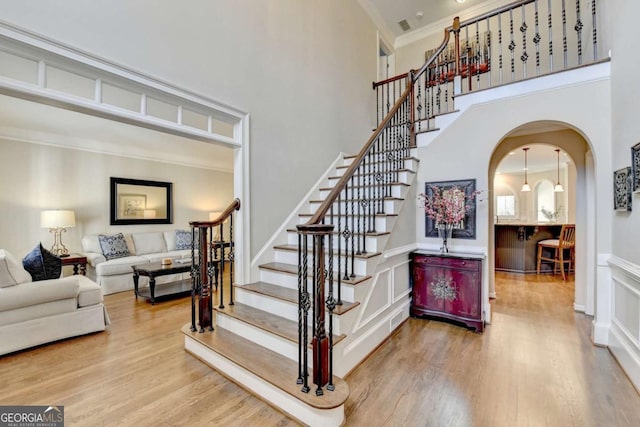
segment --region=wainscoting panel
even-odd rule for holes
[[[629,377],[637,389],[640,389],[640,267],[625,260],[612,256],[609,261],[612,272],[612,293],[611,297],[612,305],[611,327],[609,333],[609,348]]]

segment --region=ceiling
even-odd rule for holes
[[[363,7],[372,15],[377,15],[378,19],[373,18],[375,22],[380,19],[384,22],[386,28],[393,34],[394,38],[413,32],[441,20],[446,19],[450,26],[453,17],[461,15],[464,10],[489,4],[495,2],[495,0],[466,0],[462,3],[459,3],[455,0],[360,0]],[[398,23],[398,21],[406,20],[410,27],[408,30],[404,31]],[[380,26],[380,21],[376,23]]]

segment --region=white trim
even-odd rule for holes
[[[573,306],[574,311],[579,312],[580,312],[584,313],[586,311],[586,307],[587,306],[574,303]]]
[[[466,8],[458,14],[451,15],[408,33],[398,36],[395,40],[394,47],[397,49],[417,41],[422,40],[432,35],[439,33],[443,33],[444,29],[452,25],[455,17],[459,16],[461,21],[481,15],[508,3],[512,2],[512,0],[493,0],[491,1],[486,1],[476,6]]]
[[[392,30],[388,26],[383,18],[378,11],[376,7],[371,4],[370,0],[358,0],[358,2],[361,7],[366,13],[377,28],[379,33],[381,33],[386,44],[390,46],[395,45],[395,36]],[[389,44],[388,41],[392,41],[394,43]]]
[[[385,260],[391,258],[402,255],[407,254],[419,248],[417,243],[413,243],[406,245],[402,246],[385,251],[382,256]]]
[[[599,257],[598,261],[598,265],[608,265],[619,268],[619,269],[632,276],[640,279],[640,265],[637,265],[614,255],[606,254],[605,253],[606,257]]]

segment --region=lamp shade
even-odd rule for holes
[[[47,210],[41,212],[41,228],[67,228],[76,226],[75,218],[75,214],[73,210]]]

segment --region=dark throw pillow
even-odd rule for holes
[[[102,252],[107,260],[130,256],[130,254],[123,233],[118,233],[118,234],[107,236],[109,235],[99,235],[98,238]]]
[[[56,279],[60,277],[62,268],[62,260],[44,248],[41,243],[23,258],[23,266],[30,274],[33,281],[37,281],[51,279]]]

